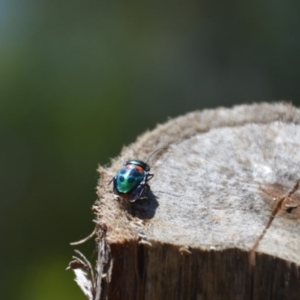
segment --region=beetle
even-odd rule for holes
[[[111,180],[109,183],[113,182],[113,193],[121,197],[119,198],[127,199],[131,202],[135,202],[137,200],[142,197],[145,190],[147,188],[149,192],[150,186],[146,183],[153,178],[154,174],[150,172],[150,166],[143,161],[139,160],[132,159],[134,160],[129,160],[124,163],[122,167]]]

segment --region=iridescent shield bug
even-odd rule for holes
[[[113,192],[122,198],[127,199],[132,202],[134,202],[143,196],[143,194],[146,188],[149,190],[150,188],[147,182],[155,175],[150,172],[150,166],[146,163],[140,160],[129,160],[124,163],[122,167],[112,179],[109,183],[113,182]]]
[[[140,198],[148,196],[144,192],[146,188],[148,193],[150,186],[146,183],[153,178],[154,174],[150,172],[150,166],[146,163],[138,159],[133,159],[125,162],[122,167],[111,180],[109,183],[113,182],[113,192],[121,198],[127,199],[131,202],[134,202]],[[168,148],[164,147],[158,149],[152,153],[149,157],[147,163],[153,155],[159,151]]]

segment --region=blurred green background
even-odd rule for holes
[[[73,281],[73,273],[64,271],[74,251],[68,243],[86,237],[93,229],[91,206],[96,199],[97,165],[109,163],[109,158],[117,155],[124,144],[132,143],[137,135],[172,117],[197,109],[256,101],[287,100],[299,105],[300,51],[300,4],[299,0],[277,1],[256,0],[251,2],[236,0],[214,1],[76,1],[38,0],[20,1],[0,0],[0,161],[1,191],[0,232],[1,248],[0,299],[44,300],[63,299],[81,300],[86,299]],[[90,242],[80,248],[93,261],[97,258],[93,256],[94,242]]]

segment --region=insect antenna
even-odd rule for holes
[[[137,157],[135,158],[139,160],[139,157],[137,153],[133,148],[129,147],[128,147],[131,151],[132,149],[133,154],[134,152],[134,157]]]
[[[164,147],[160,148],[151,153],[151,154],[148,158],[146,162],[148,164],[149,161],[154,154],[164,149],[167,149],[169,147]]]

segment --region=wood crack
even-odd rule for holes
[[[251,265],[255,265],[255,251],[257,248],[260,242],[263,238],[265,235],[267,231],[271,226],[276,216],[281,209],[284,202],[290,200],[292,196],[299,188],[300,183],[298,180],[290,192],[282,197],[281,197],[273,210],[269,219],[264,229],[257,239],[250,251],[250,261]],[[298,207],[298,205],[292,204],[292,205],[287,204],[286,206],[287,206],[286,212],[291,213],[293,209],[294,209]],[[272,194],[267,190],[260,186],[260,190],[264,192],[266,194],[275,198],[278,196]]]

